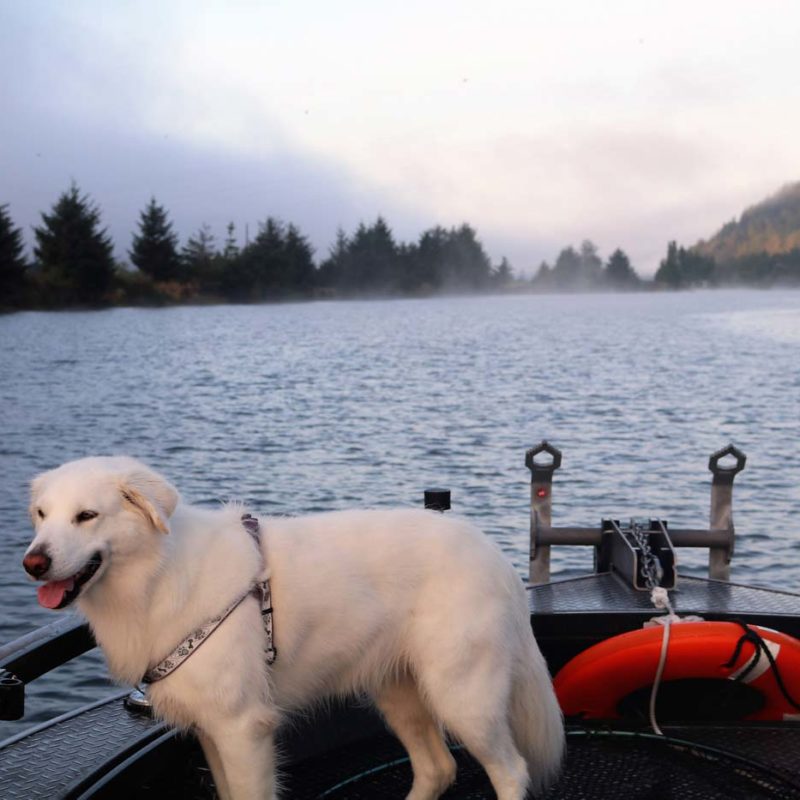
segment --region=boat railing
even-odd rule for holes
[[[24,717],[24,686],[29,682],[94,648],[96,643],[86,622],[74,616],[69,616],[49,624],[0,647],[0,720],[16,720]]]

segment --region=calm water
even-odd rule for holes
[[[739,534],[733,579],[800,590],[800,292],[725,291],[708,293],[455,299],[62,313],[25,313],[0,317],[0,541],[1,582],[0,641],[6,641],[55,618],[36,604],[34,587],[26,581],[19,563],[30,535],[25,485],[34,473],[86,454],[128,453],[140,457],[172,478],[188,500],[211,505],[228,498],[246,499],[262,514],[289,514],[356,506],[417,505],[426,485],[450,486],[455,508],[478,521],[504,547],[521,572],[527,568],[528,474],[523,465],[524,449],[546,437],[565,452],[554,493],[554,523],[595,524],[604,516],[660,515],[676,525],[699,526],[708,522],[708,454],[732,440],[748,454],[748,466],[735,485],[735,518]],[[102,659],[94,653],[30,687],[27,724],[108,692]],[[554,555],[555,571],[565,574],[590,569],[591,553],[582,549]],[[700,553],[680,554],[683,565],[696,572],[704,560]],[[0,737],[20,727],[0,723]]]

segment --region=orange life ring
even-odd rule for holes
[[[776,676],[769,659],[758,645],[748,640],[741,642],[746,629],[736,622],[679,622],[671,626],[669,646],[662,681],[696,678],[739,679],[760,692],[766,701],[760,710],[745,717],[751,720],[769,720],[800,719],[800,712],[791,700],[800,700],[800,640],[776,631],[756,626],[747,626],[762,638],[779,669],[780,677]],[[619,635],[594,645],[576,656],[559,671],[553,682],[564,715],[591,719],[619,719],[619,702],[635,691],[652,685],[660,658],[663,631],[661,626],[653,626]]]

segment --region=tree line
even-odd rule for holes
[[[639,277],[625,252],[618,247],[604,263],[600,257],[595,244],[586,239],[578,249],[572,246],[563,249],[552,266],[544,261],[533,279],[533,285],[540,289],[561,291],[671,289],[709,288],[725,286],[800,286],[800,247],[783,252],[756,252],[724,260],[717,260],[698,247],[685,248],[674,241],[668,242],[666,255],[660,262],[652,281],[645,281]]]
[[[786,287],[800,285],[800,249],[795,248],[786,252],[756,252],[720,261],[696,248],[687,249],[672,241],[668,245],[666,258],[662,260],[654,278],[655,284],[673,289],[701,287],[733,286]]]
[[[15,226],[6,205],[0,207],[0,307],[49,307],[203,299],[248,302],[294,297],[423,294],[444,290],[484,291],[511,280],[513,272],[506,258],[493,267],[475,229],[466,224],[453,228],[436,227],[423,232],[416,243],[399,242],[386,221],[380,216],[371,224],[362,223],[351,235],[340,229],[327,257],[316,264],[312,245],[298,227],[268,216],[253,238],[240,247],[234,224],[228,224],[223,242],[218,242],[206,224],[181,245],[166,209],[153,198],[141,212],[127,253],[132,267],[115,262],[113,242],[101,223],[100,209],[73,182],[34,229],[33,261],[25,258],[22,230]]]
[[[562,249],[552,266],[546,262],[542,262],[532,281],[537,288],[561,291],[583,291],[608,289],[617,290],[628,290],[642,288],[643,284],[632,265],[626,253],[618,247],[604,264],[597,247],[591,240],[584,240],[578,249],[572,246]]]
[[[0,205],[0,308],[94,306],[111,304],[198,301],[255,302],[282,298],[384,295],[424,295],[442,291],[486,291],[504,289],[547,291],[637,290],[662,287],[673,289],[734,284],[781,285],[800,283],[800,248],[784,253],[754,253],[721,263],[696,248],[685,248],[671,241],[653,281],[641,280],[626,253],[618,247],[605,262],[591,240],[562,249],[552,265],[544,261],[529,282],[516,277],[506,257],[493,266],[474,228],[467,224],[450,228],[437,226],[424,231],[415,242],[399,242],[385,219],[379,216],[372,224],[361,223],[351,234],[340,229],[326,257],[317,263],[309,240],[296,225],[270,217],[260,224],[254,237],[241,245],[233,222],[220,243],[206,224],[181,244],[166,209],[153,198],[141,212],[127,254],[131,265],[115,262],[113,242],[101,223],[100,209],[73,182],[34,229],[33,260],[26,258],[22,231],[14,225],[7,205]]]

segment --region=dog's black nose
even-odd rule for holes
[[[39,578],[45,574],[49,569],[51,565],[51,559],[47,554],[41,551],[33,551],[23,558],[23,566],[28,573],[35,578]]]

